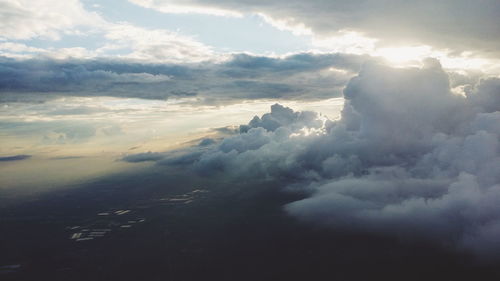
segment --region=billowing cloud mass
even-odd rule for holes
[[[312,112],[297,112],[278,104],[272,106],[271,112],[255,118],[240,127],[240,133],[213,144],[205,151],[194,148],[192,153],[181,155],[165,155],[160,164],[189,164],[200,173],[209,176],[220,173],[247,181],[270,180],[289,191],[302,193],[306,198],[287,204],[284,208],[291,215],[305,221],[348,231],[360,231],[409,238],[427,239],[441,245],[465,249],[485,258],[500,258],[500,156],[499,152],[500,120],[500,78],[483,79],[464,96],[452,92],[448,76],[442,69],[438,61],[429,58],[422,68],[398,69],[375,63],[366,63],[359,74],[350,80],[344,91],[346,101],[340,120],[332,121]]]
[[[143,63],[120,60],[65,60],[59,61],[39,59],[19,60],[0,58],[0,83],[1,99],[9,101],[16,100],[35,101],[47,96],[56,97],[60,95],[134,97],[147,99],[188,98],[197,98],[198,102],[221,103],[236,100],[276,98],[299,100],[329,98],[341,95],[341,89],[358,70],[362,62],[367,57],[341,54],[321,54],[303,53],[280,58],[237,54],[225,62],[189,64]]]
[[[212,10],[226,11],[236,13],[260,13],[265,15],[269,22],[281,28],[287,28],[300,33],[314,33],[323,37],[336,36],[343,31],[353,31],[380,40],[379,44],[384,45],[398,43],[410,45],[415,44],[423,44],[458,51],[479,51],[485,54],[499,56],[498,49],[500,34],[500,2],[495,0],[474,1],[462,0],[442,0],[437,2],[432,0],[416,1],[407,1],[393,0],[377,1],[355,0],[347,1],[341,0],[323,1],[319,0],[309,1],[289,0],[283,1],[255,1],[241,0],[237,1],[219,0],[185,0],[181,1],[165,0],[128,0],[131,2],[146,7],[156,9],[163,12],[174,13],[180,10],[189,11],[189,9],[202,12],[204,8],[207,14],[214,14]]]

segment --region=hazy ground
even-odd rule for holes
[[[101,179],[76,188],[26,198],[1,209],[0,228],[0,266],[4,266],[0,271],[1,280],[369,280],[373,278],[380,280],[499,280],[500,270],[494,265],[479,265],[464,255],[420,241],[402,242],[391,238],[340,232],[299,223],[282,211],[283,204],[297,199],[301,195],[284,193],[272,182],[264,182],[259,186],[249,187],[242,183],[195,177],[182,171],[160,167],[143,172],[123,174]],[[85,241],[71,240],[71,235],[85,228],[110,228],[105,236]],[[112,214],[118,210],[131,210],[123,215]],[[98,216],[103,212],[110,212],[109,216]],[[79,225],[80,229],[67,229]]]

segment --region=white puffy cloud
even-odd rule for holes
[[[38,37],[56,39],[60,38],[62,34],[80,34],[83,28],[93,28],[101,25],[105,22],[95,13],[85,10],[82,4],[77,0],[69,0],[65,1],[49,0],[32,1],[26,0],[2,0],[0,3],[0,38],[7,39],[28,39]]]

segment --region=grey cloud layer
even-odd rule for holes
[[[341,89],[352,75],[358,70],[362,62],[367,57],[337,54],[316,55],[304,53],[282,58],[259,57],[242,54],[235,55],[229,61],[222,63],[180,64],[144,64],[122,61],[68,60],[64,61],[44,60],[16,60],[4,58],[0,60],[0,90],[2,100],[26,100],[61,95],[134,97],[149,99],[164,99],[172,97],[197,97],[202,102],[228,102],[232,100],[269,98],[296,99],[315,99],[340,95]],[[331,67],[345,71],[330,71]]]
[[[326,35],[333,35],[340,30],[352,30],[361,32],[371,37],[382,39],[382,44],[390,43],[427,44],[456,51],[477,50],[499,57],[498,48],[500,41],[500,2],[495,0],[472,1],[464,0],[447,0],[435,1],[431,0],[417,1],[387,0],[382,1],[370,0],[335,0],[329,1],[315,0],[311,1],[287,0],[263,1],[237,0],[187,0],[179,1],[163,0],[151,2],[136,0],[130,2],[141,3],[152,8],[168,11],[168,5],[186,5],[218,8],[236,11],[243,13],[252,12],[264,13],[276,19],[285,21],[292,25],[303,23],[317,34]]]
[[[23,160],[28,159],[32,156],[30,155],[15,155],[13,156],[8,156],[0,157],[0,162],[15,161]]]
[[[165,164],[188,164],[202,174],[209,176],[223,173],[227,176],[249,181],[271,180],[291,191],[304,193],[307,198],[285,205],[286,211],[300,219],[350,231],[366,231],[402,237],[428,239],[439,244],[466,249],[484,258],[500,258],[500,148],[500,79],[494,78],[480,81],[465,97],[451,93],[448,76],[436,61],[428,60],[423,68],[397,69],[373,63],[365,65],[359,75],[350,80],[344,92],[346,102],[340,120],[330,121],[313,112],[297,112],[279,105],[274,105],[269,113],[253,119],[249,124],[241,126],[240,134],[227,138],[201,152],[198,147],[182,155],[166,155],[159,162]]]

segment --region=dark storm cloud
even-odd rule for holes
[[[135,163],[140,162],[155,161],[163,159],[165,155],[161,153],[151,152],[147,152],[143,153],[140,153],[136,154],[128,155],[122,158],[123,161],[128,162]]]
[[[465,97],[452,93],[448,76],[436,60],[428,60],[422,68],[397,69],[374,63],[365,64],[358,76],[351,79],[344,91],[346,102],[340,120],[330,121],[313,112],[297,112],[277,104],[271,107],[271,112],[253,119],[246,125],[240,126],[240,134],[226,138],[205,151],[195,149],[185,151],[185,157],[177,156],[199,173],[207,176],[220,174],[245,181],[269,180],[288,190],[306,194],[306,198],[288,204],[284,207],[288,213],[302,220],[352,231],[372,232],[395,236],[428,239],[437,243],[469,250],[482,257],[500,258],[500,157],[499,153],[500,119],[500,89],[496,78],[480,81]]]
[[[235,126],[227,126],[225,127],[221,127],[212,129],[214,132],[219,133],[223,135],[232,135],[237,134],[240,132],[239,127]]]
[[[180,64],[143,64],[123,61],[69,60],[62,61],[33,59],[29,60],[0,59],[0,97],[2,101],[37,101],[52,97],[69,95],[78,96],[103,96],[132,97],[150,99],[159,99],[196,97],[199,102],[216,103],[236,101],[248,99],[260,99],[275,98],[305,100],[331,97],[340,95],[341,89],[352,75],[358,70],[361,64],[368,57],[339,54],[329,54],[319,55],[306,53],[280,58],[259,57],[244,54],[234,55],[232,59],[222,63]],[[328,71],[332,67],[346,71]],[[71,112],[63,112],[59,114],[74,114]]]
[[[146,98],[164,98],[175,95],[179,96],[192,95],[188,93],[170,91],[164,92],[162,83],[169,80],[169,75],[176,75],[180,77],[186,77],[188,69],[183,70],[177,66],[150,66],[136,65],[117,62],[79,61],[29,60],[22,60],[2,59],[0,63],[0,92],[12,94],[6,98],[16,99],[15,93],[35,93],[40,92],[54,95],[58,94],[91,96],[102,95],[132,97],[142,95]],[[7,96],[2,93],[3,98]]]
[[[348,70],[355,72],[359,71],[360,67],[362,61],[367,59],[368,57],[349,55],[330,54],[316,55],[305,53],[290,56],[285,59],[278,59],[269,57],[253,56],[245,54],[240,54],[234,55],[232,60],[225,64],[221,72],[233,78],[248,77],[250,78],[255,77],[264,76],[270,73],[280,72],[278,73],[292,74],[298,72],[315,71],[331,67]]]
[[[14,161],[23,160],[31,158],[31,155],[16,155],[12,156],[8,156],[0,157],[0,162]]]
[[[194,145],[190,147],[182,148],[165,152],[153,152],[149,151],[144,153],[140,153],[130,154],[125,156],[120,159],[123,161],[133,163],[153,161],[160,165],[181,166],[190,165],[200,158],[207,150],[214,146],[218,142],[214,139],[208,138],[203,138],[202,140],[196,141]]]
[[[213,139],[209,138],[205,138],[203,139],[199,142],[198,146],[208,146],[216,143],[217,142]]]
[[[500,54],[497,48],[500,44],[500,2],[496,0],[471,1],[467,0],[442,0],[438,1],[428,0],[415,1],[389,0],[378,1],[374,0],[333,0],[329,1],[315,0],[310,1],[290,0],[258,1],[240,0],[184,0],[180,1],[166,0],[152,1],[130,0],[147,7],[168,10],[168,5],[191,5],[223,9],[247,13],[263,13],[275,19],[284,21],[292,25],[303,24],[317,34],[326,36],[333,35],[342,30],[356,31],[381,40],[382,45],[389,43],[424,44],[448,49],[459,52],[466,50],[480,51],[498,57]]]

